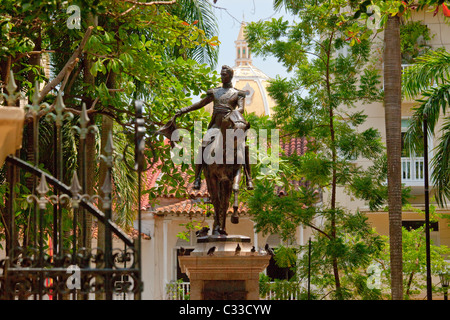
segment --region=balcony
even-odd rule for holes
[[[402,172],[402,181],[405,183],[413,183],[418,182],[423,183],[424,179],[424,161],[423,157],[418,157],[416,158],[401,158]]]
[[[401,171],[402,179],[402,183],[408,186],[419,186],[424,187],[424,157],[401,157],[401,165],[402,173]],[[431,173],[429,171],[429,176]]]

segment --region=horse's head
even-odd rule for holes
[[[235,163],[244,163],[244,149],[246,137],[246,131],[249,129],[250,125],[244,118],[241,113],[237,110],[232,110],[222,121],[222,133],[224,138],[225,136],[224,143],[226,150],[227,148],[226,157],[228,157],[234,153]],[[232,150],[227,149],[231,147],[234,152],[228,152]]]
[[[244,118],[242,114],[237,110],[233,110],[226,116],[224,118],[222,122],[222,128],[225,129],[229,129],[247,131],[245,130],[249,129],[250,125]]]

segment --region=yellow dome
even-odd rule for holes
[[[240,30],[236,42],[235,40],[236,50],[236,54],[235,65],[233,66],[234,74],[232,82],[235,88],[241,90],[246,91],[247,95],[245,101],[245,109],[248,114],[254,112],[257,116],[266,115],[271,116],[273,112],[272,110],[275,105],[275,103],[268,93],[267,88],[270,78],[262,71],[253,65],[251,55],[251,51],[245,39],[245,22],[242,22]],[[206,110],[211,113],[212,111],[212,103],[206,106]]]
[[[242,22],[240,30],[236,42],[236,55],[235,64],[233,68],[234,72],[233,83],[234,87],[247,92],[247,96],[245,102],[245,110],[249,113],[255,112],[258,115],[267,115],[271,116],[275,103],[269,95],[267,91],[268,82],[270,79],[265,73],[253,65],[251,55],[251,51],[245,39],[245,22]]]

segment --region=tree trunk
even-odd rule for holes
[[[391,273],[391,291],[393,300],[403,300],[402,253],[402,217],[401,176],[401,61],[400,38],[400,18],[397,16],[389,16],[385,30],[384,67],[384,93],[386,136],[387,155],[388,167],[388,195],[389,217],[390,253]]]
[[[101,136],[101,154],[104,154],[104,150],[107,143],[108,137],[110,132],[113,132],[113,119],[107,116],[102,115]],[[99,185],[98,189],[100,197],[102,198],[105,196],[101,188],[106,178],[108,168],[105,162],[101,160],[99,168]],[[105,227],[102,223],[98,223],[98,235],[97,239],[98,247],[105,250],[106,246],[105,239]],[[107,81],[107,88],[115,88],[115,75],[112,70]],[[105,295],[96,295],[96,300],[103,300]]]
[[[35,132],[38,132],[36,127],[39,123],[39,118],[36,122],[32,122],[25,124],[24,131],[24,149],[26,152],[26,160],[36,166],[39,166],[39,160],[38,146],[39,136],[35,136]],[[27,212],[31,215],[26,226],[25,227],[27,231],[24,234],[23,243],[25,248],[29,244],[36,246],[37,214],[37,205],[33,204],[30,208],[33,208]],[[38,178],[33,175],[27,177],[25,181],[25,186],[33,193],[35,193],[35,189],[37,185]],[[40,66],[41,54],[33,54],[28,59],[28,64],[32,66]],[[42,38],[39,30],[37,38],[33,41],[35,45],[33,51],[42,51]],[[27,80],[34,86],[36,78],[33,70],[29,70],[27,77]]]
[[[331,87],[330,80],[330,67],[331,69],[330,61],[332,53],[331,48],[332,41],[334,36],[334,31],[330,36],[328,49],[327,53],[326,74],[326,87],[328,95],[329,115],[329,121],[331,145],[332,161],[333,165],[332,174],[331,197],[331,225],[330,240],[335,242],[336,238],[336,207],[337,185],[337,156],[336,141],[334,123],[334,105],[332,99]],[[342,294],[341,287],[338,264],[338,260],[336,256],[333,256],[332,262],[333,266],[333,271],[335,280],[336,294],[336,298],[340,300],[343,299]]]
[[[85,143],[86,145],[86,158],[85,169],[87,174],[85,183],[86,187],[85,193],[89,194],[91,196],[95,194],[95,174],[94,174],[96,166],[96,138],[93,133],[89,133],[86,137]],[[95,86],[95,79],[90,72],[90,69],[92,65],[92,61],[88,59],[85,54],[83,61],[83,79],[85,83]],[[86,248],[92,248],[92,229],[93,219],[92,215],[86,213]],[[90,12],[87,17],[88,26],[97,26],[96,17]],[[85,101],[87,109],[91,107],[94,100],[87,96]],[[90,120],[88,126],[95,125],[95,113],[89,116]],[[70,90],[70,85],[68,89]]]
[[[109,132],[113,130],[113,120],[103,114],[102,118],[101,133],[101,153],[104,154],[104,149],[106,145],[108,137]],[[101,188],[106,178],[106,173],[107,175],[108,168],[105,162],[101,160],[99,167],[98,193],[101,198],[102,198],[106,195],[102,192]],[[105,227],[102,223],[98,223],[97,226],[98,230],[97,237],[97,247],[105,251]],[[96,293],[96,300],[104,300],[105,297],[103,293]],[[103,203],[101,201],[99,204],[100,208],[102,208]]]

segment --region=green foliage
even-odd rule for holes
[[[427,118],[428,130],[427,134],[430,136],[437,134],[438,122],[443,119],[442,127],[440,128],[441,136],[434,152],[435,154],[431,160],[431,178],[432,182],[436,187],[436,200],[441,205],[445,204],[450,195],[449,183],[450,181],[449,158],[450,132],[450,118],[446,116],[450,102],[450,98],[449,89],[450,89],[449,78],[450,54],[445,49],[431,50],[422,56],[418,57],[415,64],[404,71],[402,78],[403,93],[410,98],[416,99],[418,104],[413,108],[414,112],[407,132],[405,136],[405,145],[408,150],[413,150],[419,153],[423,148],[423,124],[425,117]]]
[[[403,255],[403,279],[404,285],[405,299],[413,299],[426,288],[426,243],[424,226],[413,230],[408,230],[402,227]],[[436,245],[432,242],[430,247],[431,267],[431,275],[437,276],[448,268],[449,264],[443,258],[450,254],[450,249],[446,246],[440,245]],[[383,237],[386,243],[385,249],[380,256],[380,264],[382,268],[382,280],[385,284],[389,282],[390,277],[389,254],[389,246],[387,237]],[[432,289],[435,293],[441,289],[435,284]]]
[[[305,291],[296,280],[282,280],[276,279],[273,281],[267,276],[261,273],[259,279],[260,297],[264,299],[279,300],[306,300],[307,296]]]
[[[109,116],[115,121],[114,134],[117,152],[122,153],[127,144],[132,145],[134,130],[132,121],[134,117],[133,99],[141,99],[146,102],[144,111],[148,160],[165,159],[169,157],[169,148],[160,137],[155,137],[154,132],[171,118],[177,109],[191,104],[191,95],[197,95],[217,85],[219,78],[212,68],[217,61],[218,46],[216,21],[208,0],[190,0],[178,1],[174,6],[140,5],[115,0],[49,1],[45,2],[28,0],[14,1],[5,0],[0,3],[0,58],[1,80],[4,82],[5,70],[14,69],[17,84],[30,98],[34,90],[26,90],[34,86],[34,80],[49,82],[40,66],[30,62],[28,53],[33,50],[45,50],[50,58],[53,77],[61,71],[79,44],[89,26],[95,27],[66,82],[64,89],[64,102],[67,107],[80,110],[81,102],[85,102],[88,108],[95,104],[88,116],[98,125],[102,124],[100,115]],[[123,163],[113,171],[117,194],[121,201],[117,206],[116,222],[125,227],[130,226],[136,210],[136,176]],[[154,188],[148,192],[151,202],[156,198],[157,192],[182,192],[179,186],[181,176],[172,163],[162,161],[160,167],[164,174],[160,182],[165,188]],[[68,167],[64,171],[70,179],[72,172],[78,168],[77,143],[67,130],[63,130],[68,153],[65,157]],[[41,121],[41,160],[47,168],[52,167],[52,132],[47,130],[45,121]],[[81,29],[68,29],[66,23],[69,16],[65,11],[70,4],[76,4],[81,10]],[[194,114],[184,117],[176,124],[181,127],[187,126],[193,116],[207,121],[204,112],[199,111]],[[55,88],[43,99],[50,104],[54,101]],[[130,161],[132,148],[128,148],[126,161]],[[35,74],[32,82],[30,74]]]
[[[416,63],[405,69],[402,76],[402,80],[403,92],[407,98],[415,98],[424,91],[426,91],[432,87],[436,83],[445,83],[445,80],[449,78],[449,73],[448,66],[450,63],[450,55],[445,49],[440,48],[438,49],[429,51],[424,55],[417,58]]]
[[[297,251],[295,248],[283,246],[278,246],[278,247],[274,249],[274,258],[277,265],[281,268],[291,268],[295,266],[297,258]]]
[[[298,279],[306,283],[309,271],[311,273],[311,282],[315,295],[321,297],[331,295],[331,298],[350,299],[380,299],[379,292],[368,288],[366,284],[369,275],[365,274],[363,270],[367,269],[373,258],[378,256],[380,252],[384,247],[384,243],[381,238],[371,229],[367,223],[367,218],[363,213],[349,214],[341,211],[338,215],[337,228],[338,235],[331,239],[323,234],[316,236],[315,240],[311,242],[311,269],[309,270],[308,251],[308,243],[300,248],[303,254],[298,262]],[[338,258],[338,266],[341,271],[341,287],[332,289],[335,285],[335,277],[333,274],[333,260]],[[324,229],[326,231],[330,230],[331,226],[328,222]]]
[[[365,299],[379,298],[379,293],[368,289],[363,285],[368,276],[362,272],[383,247],[380,237],[369,227],[366,216],[359,212],[348,212],[339,207],[336,200],[338,187],[344,189],[349,196],[365,200],[373,210],[381,208],[386,200],[386,162],[380,134],[375,128],[360,129],[367,117],[361,109],[354,111],[355,106],[380,100],[382,96],[378,72],[370,62],[371,44],[369,37],[373,31],[367,29],[363,21],[354,20],[352,13],[342,10],[348,3],[341,1],[301,2],[279,1],[274,5],[285,4],[286,9],[298,15],[300,21],[291,25],[281,18],[263,22],[250,23],[247,28],[247,39],[255,54],[275,56],[294,76],[290,79],[277,78],[271,81],[268,90],[277,103],[273,120],[284,136],[307,138],[307,152],[300,156],[281,157],[284,163],[280,170],[278,181],[285,183],[281,186],[269,177],[257,181],[253,196],[248,199],[249,207],[256,223],[256,230],[265,233],[278,233],[284,241],[289,241],[295,234],[298,225],[309,226],[314,232],[312,267],[312,281],[316,287],[315,296],[328,296],[338,299],[360,298]],[[307,247],[303,246],[298,249],[302,256],[297,264],[300,279],[305,281],[307,274]],[[373,165],[363,168],[355,163],[355,159],[368,159]],[[284,254],[279,257],[281,264],[290,265],[289,255]],[[274,191],[283,191],[281,196]]]
[[[300,190],[290,189],[285,186],[286,196],[279,197],[273,190],[277,190],[275,182],[267,180],[262,180],[256,184],[253,195],[247,200],[250,209],[254,216],[253,218],[256,223],[256,231],[266,234],[273,233],[278,233],[285,240],[292,238],[299,223],[309,224],[312,218],[316,215],[317,209],[314,205],[317,200],[317,191],[304,187],[300,187]]]
[[[197,220],[191,219],[189,222],[185,223],[179,224],[180,226],[185,228],[183,231],[178,233],[177,237],[188,242],[190,241],[190,239],[191,233],[200,230],[204,227],[205,215],[202,220]]]
[[[409,21],[400,26],[400,30],[401,48],[403,63],[414,63],[417,57],[422,55],[426,53],[431,47],[425,42],[432,39],[428,26],[424,24],[420,21]]]
[[[183,279],[180,279],[175,282],[173,282],[166,284],[166,291],[169,297],[173,300],[190,300],[190,292],[185,293],[184,288],[180,285],[183,283]]]

